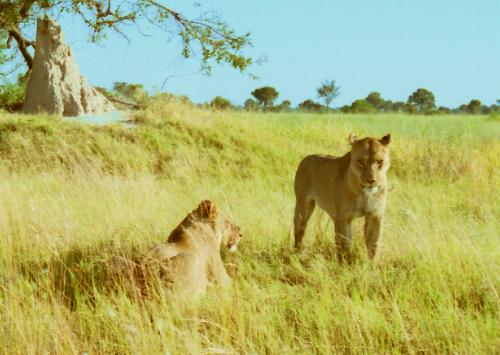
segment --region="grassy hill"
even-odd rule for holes
[[[111,126],[99,127],[68,123],[53,117],[0,114],[0,353],[173,353],[313,353],[495,353],[499,348],[500,202],[499,196],[500,122],[480,116],[336,115],[298,114],[214,113],[171,101],[156,101],[146,110],[135,115],[136,127]],[[389,203],[379,262],[369,263],[364,249],[361,220],[354,225],[356,263],[345,267],[336,264],[332,224],[323,212],[314,212],[305,237],[305,249],[297,255],[292,249],[293,179],[297,163],[309,153],[343,154],[348,148],[346,137],[352,130],[360,136],[393,133]],[[205,298],[192,304],[175,303],[161,294],[140,300],[125,296],[126,283],[108,287],[102,272],[110,255],[133,256],[164,240],[169,231],[202,199],[211,198],[242,227],[244,235],[238,254],[225,257],[235,281],[231,290],[211,289]]]

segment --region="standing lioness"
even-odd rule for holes
[[[380,139],[368,137],[359,140],[351,134],[349,138],[352,147],[351,151],[341,157],[336,157],[324,155],[310,155],[302,160],[296,173],[294,189],[296,196],[296,204],[294,222],[295,248],[300,249],[307,223],[317,203],[321,208],[329,214],[335,224],[336,243],[339,260],[350,259],[351,229],[352,220],[357,217],[365,217],[365,239],[369,257],[375,256],[382,229],[382,221],[385,208],[387,193],[387,180],[386,173],[390,166],[389,145],[391,138],[390,133]]]

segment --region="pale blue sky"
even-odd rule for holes
[[[341,96],[333,103],[336,107],[366,96],[371,91],[379,91],[384,98],[405,101],[411,92],[420,87],[434,91],[438,105],[455,107],[476,97],[488,105],[500,98],[500,0],[311,0],[307,1],[293,0],[213,0],[201,2],[205,9],[216,10],[232,27],[241,32],[251,31],[254,46],[247,52],[255,57],[266,56],[267,62],[250,70],[260,78],[255,80],[227,67],[215,67],[211,77],[195,74],[200,64],[194,60],[184,60],[180,54],[180,44],[177,38],[167,41],[165,34],[143,24],[140,29],[152,37],[141,36],[134,25],[126,28],[131,44],[115,35],[110,36],[110,40],[97,45],[86,43],[87,30],[73,18],[60,18],[66,38],[71,45],[83,73],[93,85],[111,87],[114,81],[141,83],[147,88],[160,87],[165,79],[170,77],[163,90],[188,96],[195,102],[210,101],[216,94],[226,97],[236,104],[242,104],[256,87],[267,85],[275,86],[280,93],[278,100],[289,99],[294,106],[308,98],[316,100],[316,87],[326,79],[335,79],[341,87]],[[170,1],[170,6],[188,14],[196,14],[195,1]]]

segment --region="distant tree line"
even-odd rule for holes
[[[424,88],[419,88],[409,96],[407,102],[386,100],[382,97],[380,93],[375,91],[370,93],[363,99],[356,100],[350,105],[341,106],[340,111],[346,113],[358,113],[383,112],[387,113],[392,112],[399,113],[422,114],[448,114],[452,113],[457,114],[487,114],[500,112],[500,99],[490,106],[484,105],[478,99],[472,99],[469,103],[460,105],[458,108],[450,108],[443,106],[436,106],[434,93]]]
[[[298,104],[296,108],[292,108],[290,100],[285,100],[279,104],[275,105],[274,102],[278,97],[279,93],[275,88],[267,86],[256,89],[250,94],[254,97],[246,100],[243,108],[248,111],[252,111],[261,110],[265,112],[281,112],[286,111],[323,112],[361,113],[396,113],[425,114],[429,115],[436,114],[481,114],[500,113],[500,99],[490,106],[482,104],[480,100],[476,99],[472,99],[469,103],[463,104],[456,108],[450,108],[443,106],[437,107],[434,94],[430,91],[424,88],[420,88],[413,92],[408,98],[406,102],[398,101],[385,100],[380,93],[375,91],[368,94],[365,98],[355,100],[349,105],[345,105],[336,109],[330,107],[331,103],[340,95],[340,87],[336,85],[335,80],[327,80],[320,85],[316,90],[318,99],[322,100],[324,104],[308,99]],[[227,106],[224,108],[229,108],[233,106]]]
[[[482,104],[480,100],[475,99],[454,109],[442,106],[436,107],[434,94],[427,89],[419,88],[410,95],[406,102],[385,100],[380,93],[375,91],[368,94],[365,98],[354,100],[351,104],[336,108],[331,108],[332,103],[340,94],[340,87],[336,85],[335,80],[326,80],[316,90],[317,97],[322,103],[317,102],[308,98],[294,107],[289,99],[276,103],[280,93],[274,87],[266,86],[255,89],[251,93],[252,97],[247,99],[242,107],[235,105],[228,99],[218,95],[208,103],[200,104],[201,107],[220,111],[229,109],[236,110],[271,112],[284,112],[297,111],[301,112],[330,113],[336,112],[349,113],[398,113],[421,114],[483,114],[500,113],[500,99],[490,106]],[[130,108],[137,109],[145,107],[152,100],[142,84],[134,84],[122,82],[115,82],[111,91],[105,88],[97,87],[100,92],[106,96],[119,108]],[[11,112],[15,112],[21,108],[24,95],[25,82],[20,78],[19,83],[0,82],[0,109]],[[187,97],[183,96],[181,101],[193,103]]]

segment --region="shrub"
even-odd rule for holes
[[[0,86],[0,108],[8,111],[13,112],[21,109],[24,98],[25,90],[24,86],[19,84],[10,83],[6,83]]]
[[[146,105],[149,101],[149,96],[142,84],[134,84],[122,82],[115,82],[113,89],[114,92],[118,97],[135,104],[142,105]]]
[[[259,106],[257,102],[254,100],[250,98],[244,102],[244,106],[245,110],[249,111],[253,111],[257,110]]]
[[[210,106],[213,108],[217,110],[224,110],[228,109],[232,107],[231,101],[225,98],[220,96],[217,96],[211,101]]]
[[[284,100],[284,101],[279,104],[280,105],[272,106],[270,109],[271,112],[285,112],[290,110],[291,102],[288,100]]]
[[[351,105],[350,110],[353,113],[366,113],[373,112],[376,110],[375,109],[370,103],[363,99],[359,99],[354,101]]]
[[[481,101],[477,99],[472,99],[467,106],[467,112],[471,114],[480,114],[482,110],[482,106]]]
[[[323,107],[322,105],[313,101],[309,99],[306,100],[298,105],[298,107],[300,110],[312,112],[318,112],[322,111]]]

